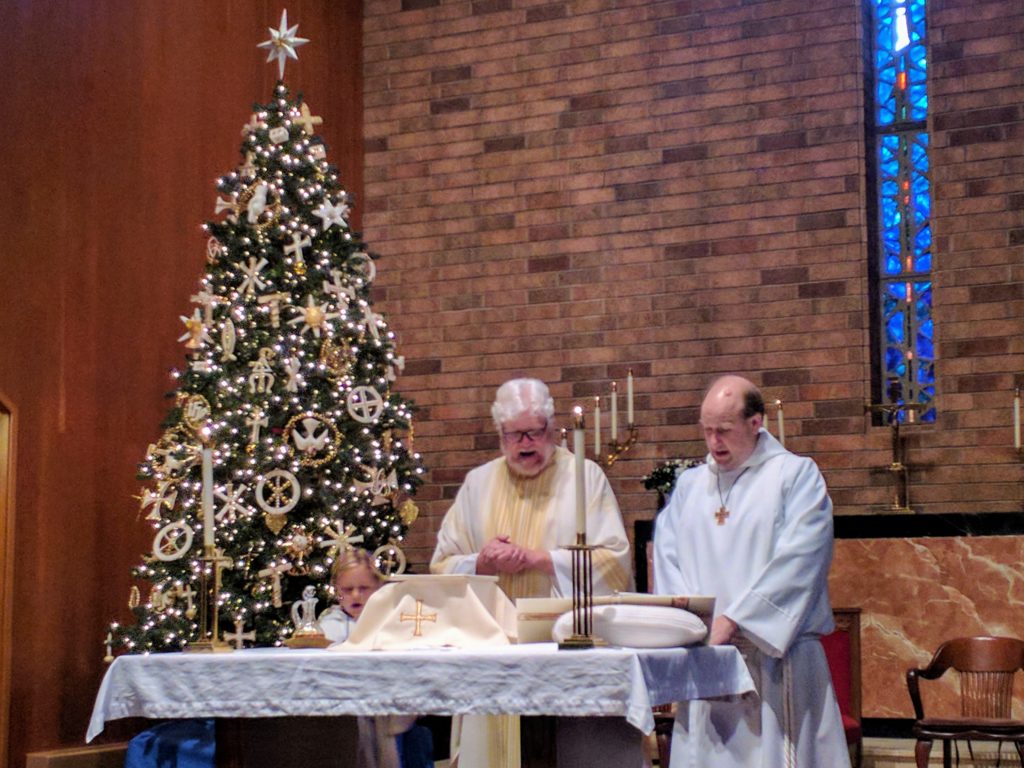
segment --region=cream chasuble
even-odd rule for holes
[[[552,463],[536,478],[520,478],[511,474],[503,456],[471,471],[444,519],[430,567],[432,573],[475,573],[477,552],[494,537],[506,534],[514,544],[533,549],[549,550],[555,572],[554,579],[539,571],[499,575],[499,584],[513,602],[520,597],[571,597],[571,553],[561,547],[575,543],[575,488],[573,454],[562,448],[556,448]],[[604,473],[593,461],[585,461],[587,542],[599,548],[594,552],[594,594],[601,595],[632,588],[629,547],[619,508]],[[467,716],[453,723],[453,756],[457,747],[458,761],[452,768],[518,768],[520,761],[518,717]]]

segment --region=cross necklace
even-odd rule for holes
[[[721,486],[721,473],[716,473],[716,480],[719,498],[721,503],[718,511],[714,513],[717,525],[723,525],[730,514],[727,505],[728,499],[734,487],[739,480],[749,467],[745,467],[739,474],[729,487],[723,498]]]

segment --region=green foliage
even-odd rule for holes
[[[670,496],[679,473],[685,470],[704,463],[703,459],[677,459],[667,460],[657,465],[653,471],[644,478],[644,487],[649,490],[653,490],[659,493],[659,499],[666,499]]]

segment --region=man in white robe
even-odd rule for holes
[[[469,472],[441,526],[430,567],[432,573],[497,574],[500,586],[513,601],[521,597],[572,597],[571,553],[563,547],[576,543],[574,458],[568,451],[555,445],[554,404],[546,385],[535,379],[514,379],[500,386],[491,413],[499,433],[502,456]],[[628,540],[617,503],[603,471],[589,459],[585,464],[587,543],[598,548],[593,553],[594,595],[631,589],[632,577]],[[462,725],[458,768],[514,768],[519,765],[518,727],[509,718],[490,718],[486,738],[479,721],[484,718],[466,717]]]
[[[757,688],[757,695],[679,705],[671,745],[671,768],[849,768],[849,758],[841,719],[820,637],[834,629],[827,584],[833,541],[832,505],[822,476],[812,460],[789,453],[762,427],[765,404],[754,384],[738,376],[725,376],[715,381],[701,405],[701,424],[709,452],[706,464],[681,472],[669,503],[656,520],[654,572],[656,591],[663,594],[710,595],[717,599],[709,640],[710,644],[735,644],[743,653]]]

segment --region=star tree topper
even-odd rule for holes
[[[288,28],[287,15],[287,10],[283,9],[279,29],[267,28],[271,35],[270,39],[259,44],[258,47],[269,49],[267,63],[277,59],[279,68],[279,79],[283,80],[285,66],[287,58],[298,59],[296,48],[308,42],[308,39],[296,37],[298,24]]]

